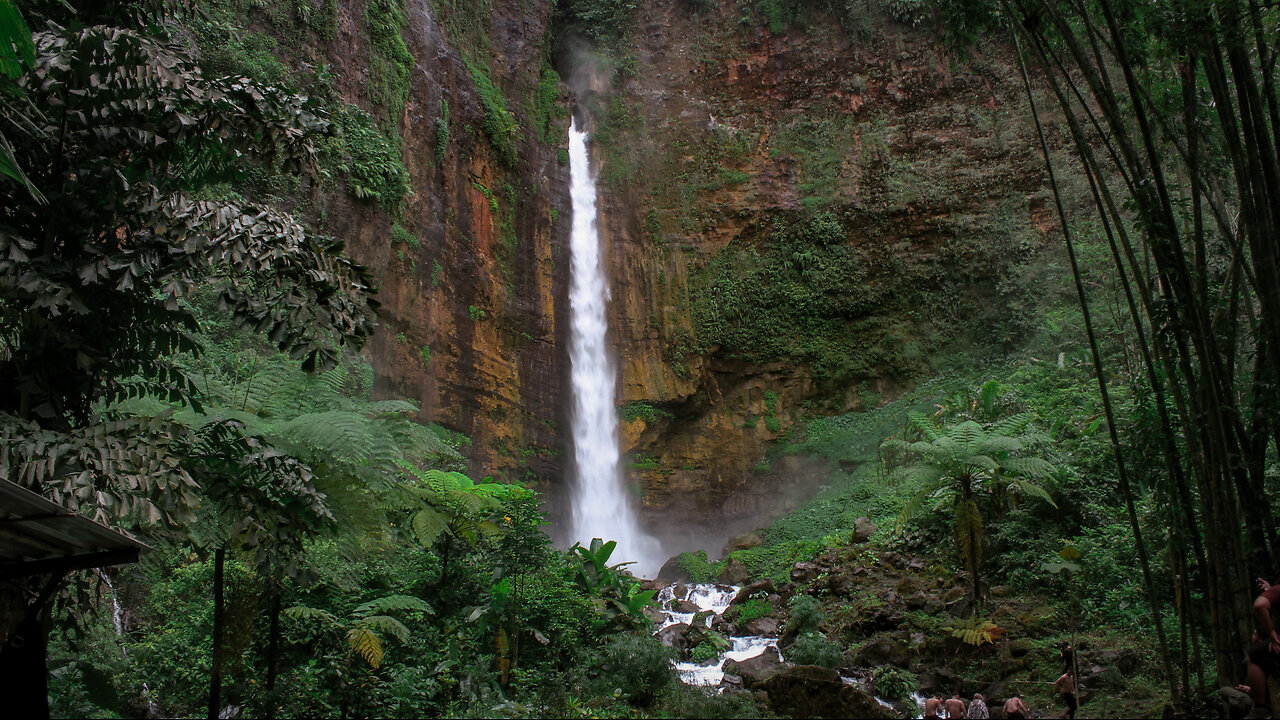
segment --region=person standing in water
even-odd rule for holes
[[[1024,720],[1030,717],[1029,712],[1029,708],[1021,698],[1019,692],[1015,691],[1011,697],[1007,699],[1003,706],[1004,716],[1010,720]]]
[[[960,697],[959,693],[957,693],[945,702],[945,707],[948,720],[963,720],[965,716],[966,708],[964,701]]]
[[[966,716],[970,720],[988,720],[990,717],[989,710],[982,695],[975,692],[973,699],[970,703]]]
[[[943,703],[940,695],[936,695],[926,700],[924,711],[924,720],[941,720],[941,715]]]

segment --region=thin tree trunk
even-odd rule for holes
[[[1151,573],[1149,560],[1134,502],[1125,461],[1116,428],[1115,419],[1100,353],[1066,214],[1063,207],[1049,150],[1020,48],[1018,54],[1023,79],[1055,201],[1071,266],[1086,331],[1093,357],[1094,367],[1117,467],[1117,474],[1134,538],[1147,597],[1170,692],[1176,705],[1181,706],[1181,698],[1161,617],[1160,607]]]
[[[220,547],[215,550],[214,559],[214,581],[213,646],[208,712],[207,716],[208,720],[218,720],[221,698],[223,663],[224,601],[224,577],[225,549]]]

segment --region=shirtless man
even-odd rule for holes
[[[1054,684],[1055,689],[1058,691],[1067,707],[1066,713],[1064,717],[1074,720],[1078,704],[1076,696],[1076,681],[1072,669],[1068,669]]]
[[[1003,704],[1004,716],[1010,720],[1024,720],[1029,718],[1029,708],[1022,700],[1019,693],[1016,690],[1011,697]]]
[[[960,697],[959,693],[957,693],[945,702],[946,716],[948,720],[961,720],[965,717],[966,707],[964,702]]]
[[[1280,633],[1277,632],[1272,619],[1272,610],[1280,604],[1280,585],[1273,585],[1261,578],[1257,578],[1256,582],[1261,592],[1254,604],[1255,630],[1248,656],[1247,684],[1250,688],[1250,695],[1254,702],[1254,708],[1266,708],[1268,704],[1266,682],[1267,676],[1280,676]]]
[[[924,712],[924,720],[941,720],[941,714],[943,706],[943,702],[940,695],[936,695],[926,700]]]

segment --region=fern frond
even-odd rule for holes
[[[1051,505],[1056,508],[1057,506],[1047,491],[1043,488],[1031,482],[1024,480],[1015,478],[1010,481],[1010,485],[1020,494],[1037,497],[1047,502]]]
[[[361,619],[359,624],[376,629],[403,642],[408,642],[410,638],[410,631],[404,624],[395,618],[388,615],[375,615]]]
[[[443,515],[434,509],[424,508],[414,513],[411,519],[411,527],[415,536],[419,543],[426,547],[431,547],[441,535],[448,532],[447,520]]]
[[[414,596],[406,595],[388,595],[362,604],[355,609],[352,614],[357,617],[364,618],[377,614],[383,614],[399,610],[408,611],[415,611],[433,614],[434,612],[430,605],[423,600]]]
[[[324,610],[301,605],[295,605],[284,610],[283,614],[287,616],[303,620],[312,620],[321,622],[328,625],[337,626],[341,625],[336,616],[329,612]]]
[[[942,433],[934,422],[918,411],[912,411],[908,413],[909,422],[927,441],[932,442],[942,437]]]
[[[379,668],[384,656],[384,649],[381,639],[370,626],[362,623],[350,628],[345,635],[351,651],[365,659],[373,669]]]
[[[1006,458],[1000,461],[1001,468],[1007,472],[1020,476],[1039,479],[1051,477],[1055,470],[1055,466],[1042,458],[1036,457],[1023,457],[1019,458]]]
[[[947,432],[947,436],[965,450],[971,452],[976,445],[986,437],[986,434],[979,423],[969,420],[956,425]]]
[[[1022,412],[1002,419],[991,426],[988,431],[990,435],[1018,436],[1023,433],[1034,419],[1035,415],[1031,412]]]
[[[413,413],[418,411],[418,406],[413,403],[406,400],[385,400],[371,403],[365,406],[364,411],[367,416],[371,418],[375,418],[387,415]]]

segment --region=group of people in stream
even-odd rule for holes
[[[924,720],[985,720],[991,717],[989,708],[983,695],[977,692],[967,704],[958,693],[945,700],[939,694],[925,700]],[[1067,644],[1061,648],[1061,655],[1064,665],[1064,672],[1053,684],[1055,691],[1065,706],[1065,711],[1060,717],[1074,719],[1078,707],[1075,650]],[[1016,689],[1003,703],[1003,717],[1012,720],[1031,718],[1031,710]]]
[[[957,693],[949,699],[943,700],[939,694],[925,700],[924,720],[985,720],[990,718],[990,710],[983,695],[975,692],[972,700],[967,703]],[[1074,718],[1077,706],[1075,695],[1075,681],[1073,671],[1069,670],[1055,682],[1055,688],[1063,699],[1067,706],[1067,712],[1061,717]],[[1013,720],[1031,718],[1031,711],[1019,692],[1015,691],[1003,704],[1003,717]]]

